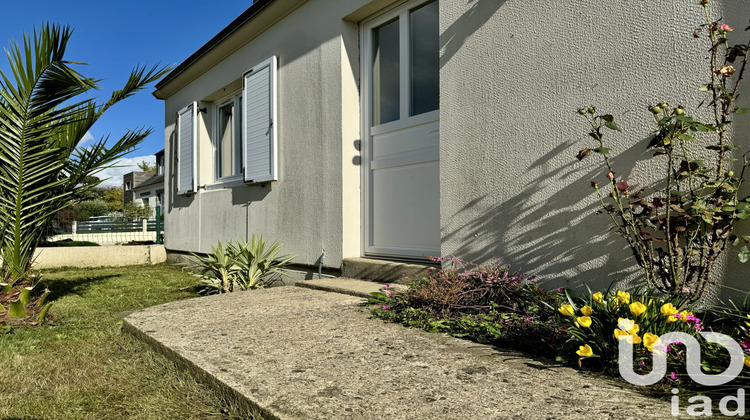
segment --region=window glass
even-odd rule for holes
[[[400,52],[399,41],[399,27],[398,18],[373,30],[373,45],[374,49],[373,66],[373,125],[376,125],[398,120],[400,116],[400,80],[399,73],[400,69],[399,56]]]
[[[410,29],[411,69],[410,73],[411,93],[410,116],[422,114],[439,108],[439,39],[438,2],[434,1],[411,11],[409,21]]]
[[[241,97],[237,96],[216,108],[217,112],[216,121],[217,126],[215,143],[216,155],[215,160],[216,178],[218,179],[235,176],[240,174],[242,166],[241,113]]]

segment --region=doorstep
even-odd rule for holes
[[[295,283],[295,286],[324,291],[345,294],[358,297],[369,298],[373,292],[385,292],[385,284],[366,280],[346,278],[326,278],[301,281]],[[406,290],[406,286],[399,284],[394,284],[390,287],[395,290]]]
[[[384,283],[402,283],[407,279],[419,278],[428,275],[429,270],[439,269],[439,264],[404,262],[367,258],[345,258],[342,263],[342,277],[347,278],[362,279]]]

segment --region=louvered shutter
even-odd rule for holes
[[[276,57],[274,56],[246,72],[243,76],[242,131],[244,155],[243,161],[244,171],[244,182],[249,183],[258,183],[277,180],[277,97],[276,81],[277,65]]]
[[[197,164],[195,156],[196,152],[197,132],[197,116],[198,104],[194,102],[177,112],[177,171],[176,175],[177,181],[177,195],[184,195],[196,192],[196,172]]]

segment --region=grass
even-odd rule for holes
[[[122,419],[165,419],[260,418],[257,413],[247,413],[226,404],[206,386],[195,381],[188,373],[180,371],[172,362],[121,330],[122,323],[115,315],[124,311],[131,311],[158,304],[198,296],[189,288],[196,283],[193,277],[165,266],[140,267],[86,269],[62,269],[43,272],[43,283],[51,289],[53,305],[50,314],[54,319],[52,325],[40,327],[18,327],[5,334],[0,329],[0,418],[41,419]]]

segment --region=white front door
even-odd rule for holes
[[[417,259],[440,254],[439,170],[439,76],[438,1],[412,0],[367,22],[362,25],[363,53],[362,85],[364,157],[364,249],[366,255]]]

